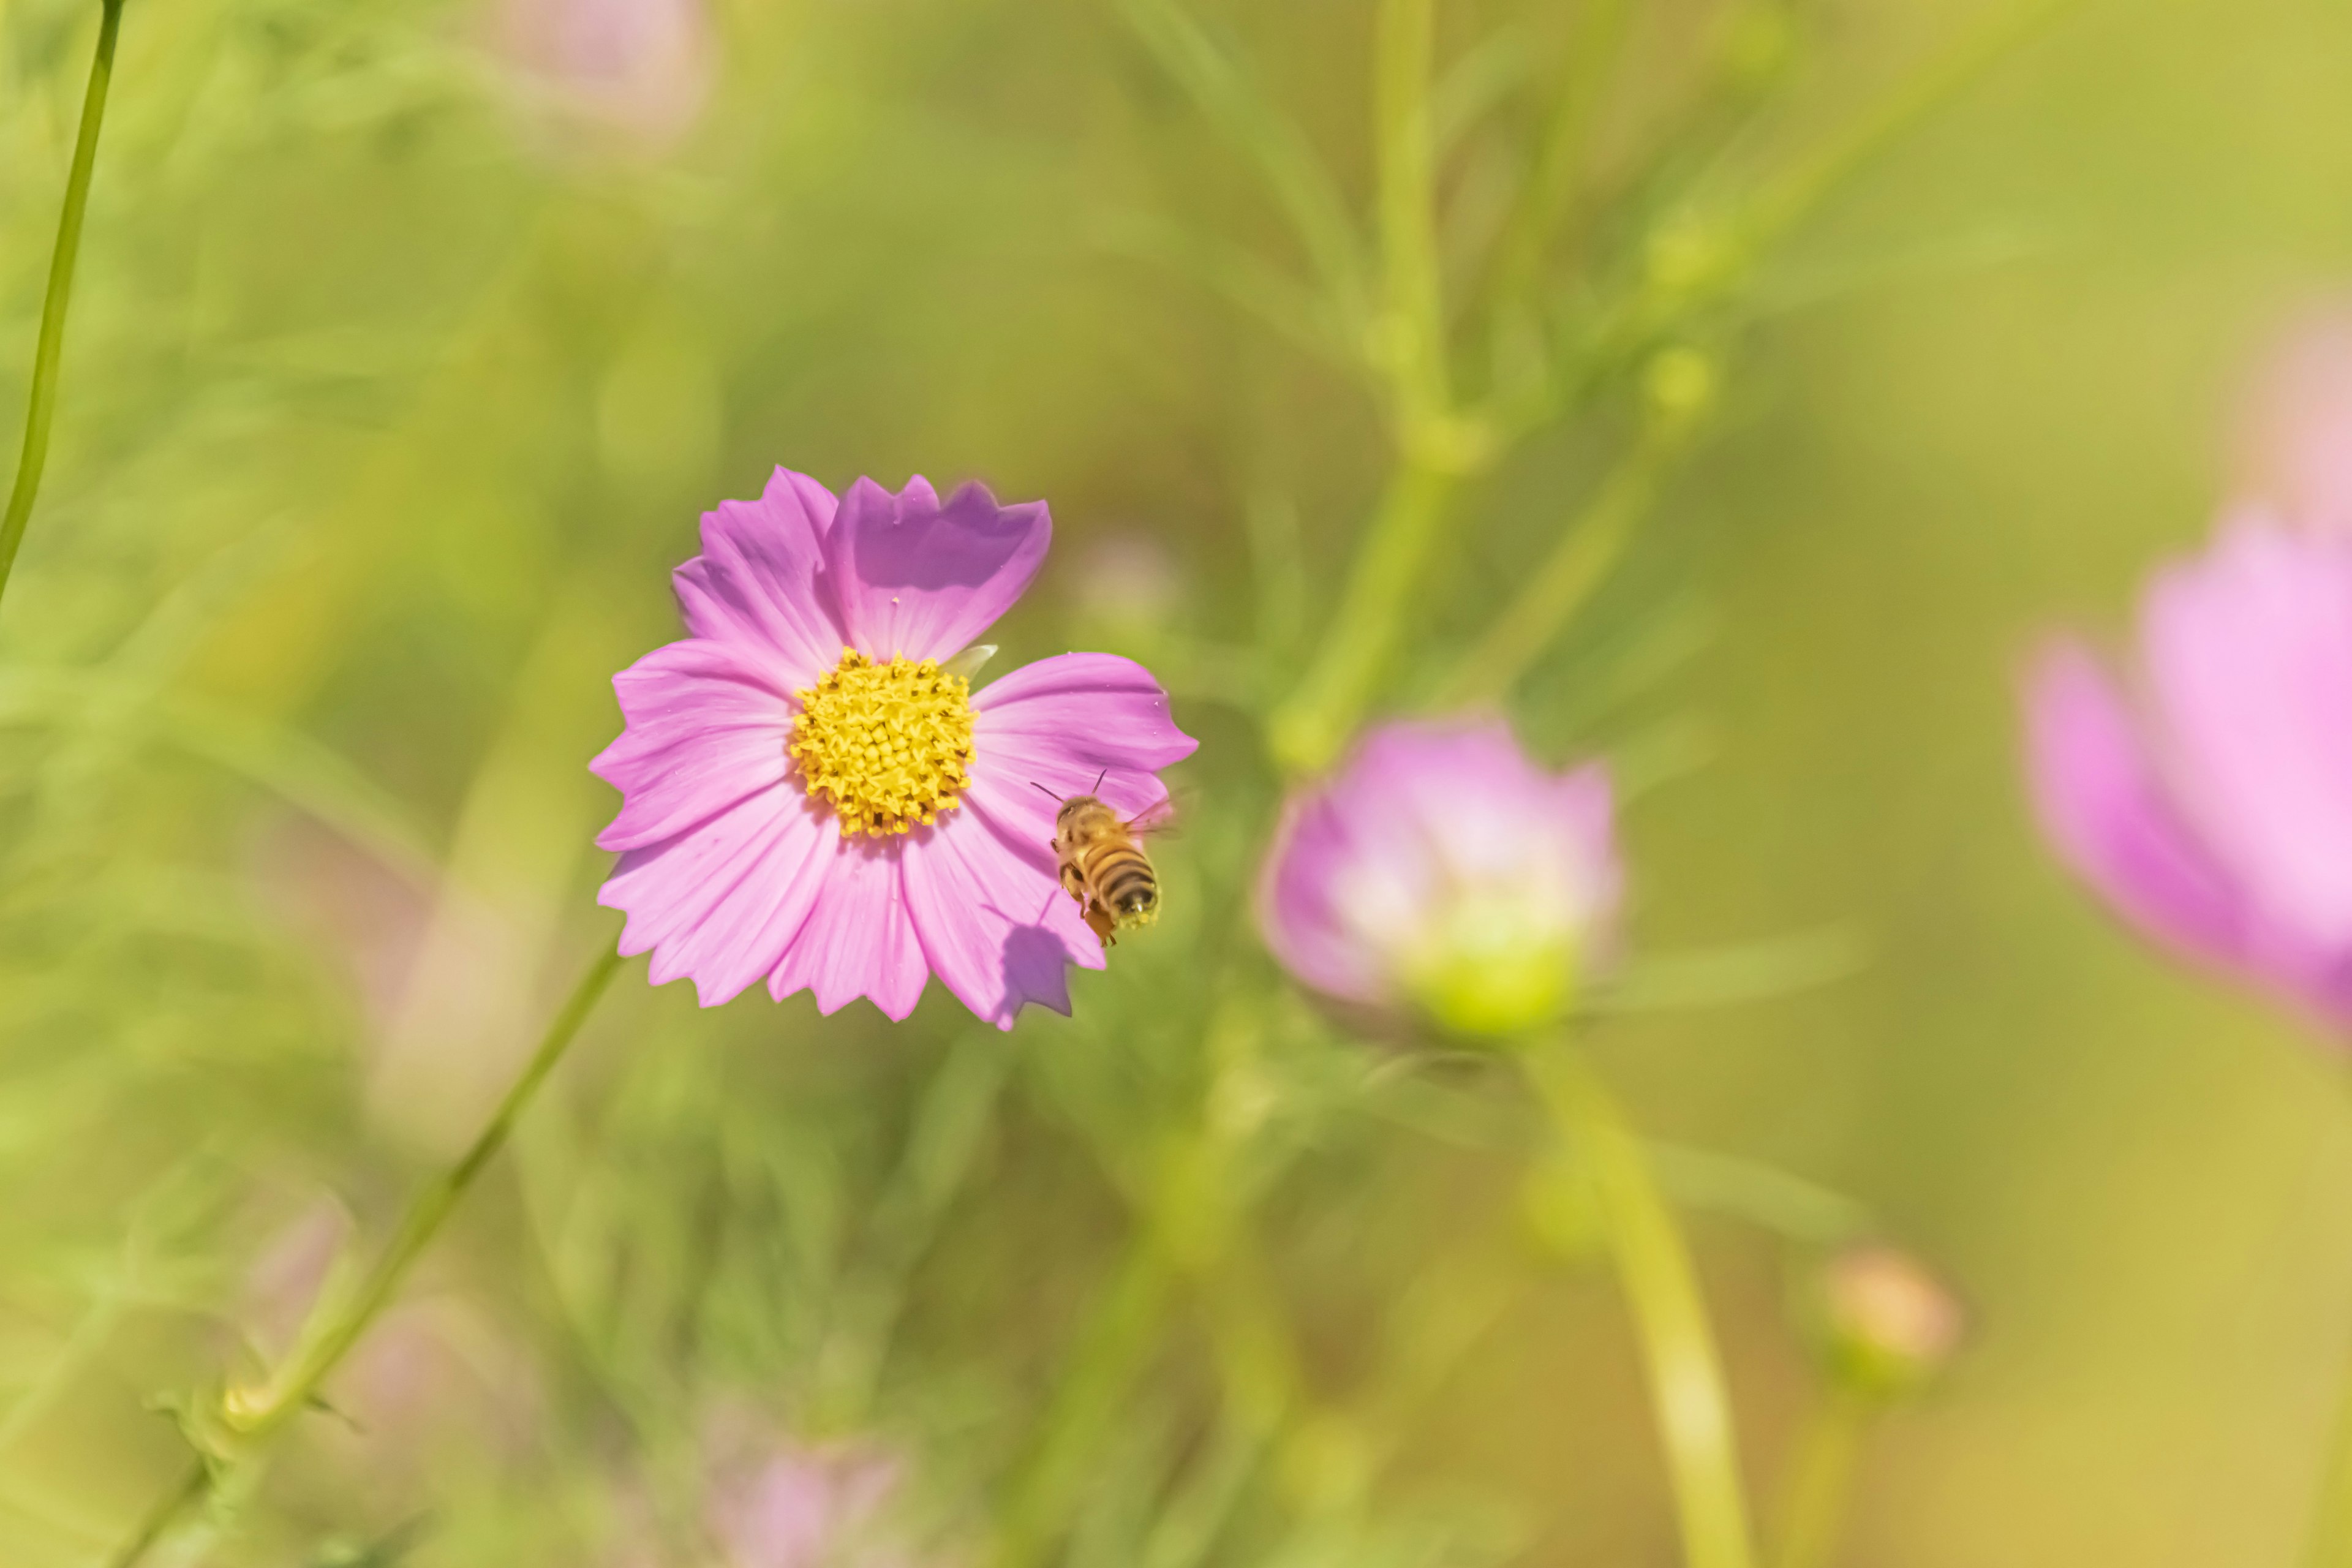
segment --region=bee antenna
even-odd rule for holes
[[[1044,785],[1034,781],[1029,781],[1033,787],[1039,789],[1041,793],[1045,794],[1050,798],[1055,800],[1058,803],[1062,798],[1052,790]]]
[[[1103,780],[1108,775],[1108,764],[1098,773],[1097,778],[1090,787],[1089,794],[1098,790]]]

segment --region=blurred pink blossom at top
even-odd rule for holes
[[[504,0],[496,30],[501,53],[551,109],[611,128],[646,151],[662,152],[681,139],[699,117],[715,82],[716,45],[706,0]]]
[[[2042,825],[2063,858],[2135,928],[2177,952],[2225,967],[2301,1004],[2341,1029],[2352,1029],[2352,531],[2292,527],[2271,512],[2250,510],[2229,520],[2207,552],[2163,567],[2142,595],[2135,645],[2117,668],[2070,637],[2047,647],[2028,678],[2027,708],[2030,776]]]
[[[888,1456],[877,1453],[836,1452],[779,1444],[718,1467],[711,1478],[705,1525],[724,1552],[730,1568],[905,1568],[910,1559],[877,1536],[881,1510],[898,1485],[899,1468]]]
[[[2285,332],[2260,368],[2240,410],[2234,457],[2238,493],[2298,525],[2352,531],[2352,300],[2310,312]]]

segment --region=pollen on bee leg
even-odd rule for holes
[[[898,655],[880,665],[845,647],[836,666],[797,694],[802,707],[786,746],[809,795],[826,799],[838,818],[842,836],[893,837],[936,822],[939,814],[953,808],[971,784],[972,722],[967,678],[942,670],[935,660],[909,660]]]

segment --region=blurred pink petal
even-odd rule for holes
[[[2352,534],[2294,529],[2252,512],[2233,519],[2204,554],[2166,567],[2144,595],[2136,664],[2144,697],[2130,702],[2084,649],[2062,643],[2037,665],[2027,689],[2029,766],[2042,825],[2064,860],[2134,924],[2175,949],[2223,964],[2352,1026]]]

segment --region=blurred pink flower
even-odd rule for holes
[[[2141,599],[2137,657],[2121,682],[2080,642],[2063,639],[2045,651],[2030,675],[2027,695],[2031,780],[2041,823],[2061,857],[2135,926],[2174,950],[2226,966],[2352,1026],[2352,534],[2290,529],[2261,511],[2231,519],[2206,553],[2162,570]]]
[[[1015,602],[1043,563],[1051,531],[1043,503],[999,507],[985,489],[969,484],[943,503],[919,477],[896,496],[862,479],[839,500],[809,478],[779,469],[758,502],[728,501],[703,518],[703,552],[675,574],[689,638],[654,651],[614,679],[626,730],[591,766],[626,798],[597,844],[622,856],[599,900],[629,913],[621,952],[652,952],[655,984],[689,975],[705,1006],[725,1002],[764,975],[776,1000],[809,987],[826,1014],[864,994],[894,1020],[908,1016],[933,973],[978,1016],[1008,1029],[1026,1002],[1068,1011],[1066,964],[1102,967],[1102,947],[1058,882],[1051,844],[1057,796],[1091,792],[1130,816],[1167,798],[1157,773],[1195,748],[1171,721],[1166,693],[1142,667],[1111,655],[1072,653],[1027,665],[971,695],[965,677],[940,668]]]
[[[551,109],[570,119],[604,124],[649,151],[663,150],[681,138],[698,119],[713,86],[716,50],[706,0],[505,0],[497,26],[501,51]]]
[[[2296,525],[2352,531],[2352,302],[2310,313],[2285,335],[2259,372],[2240,415],[2236,456],[2238,494],[2265,506]]]
[[[1258,917],[1270,949],[1297,979],[1336,999],[1382,1009],[1416,1008],[1445,1028],[1469,1034],[1509,1034],[1553,1021],[1571,1004],[1579,980],[1607,954],[1622,880],[1613,840],[1612,787],[1600,763],[1551,773],[1529,760],[1503,721],[1394,722],[1370,732],[1335,777],[1287,802],[1259,882]]]
[[[908,1560],[886,1543],[877,1523],[884,1505],[899,1484],[899,1467],[887,1455],[849,1451],[829,1452],[781,1444],[720,1467],[712,1476],[706,1508],[705,1528],[723,1551],[728,1568],[894,1568]]]

